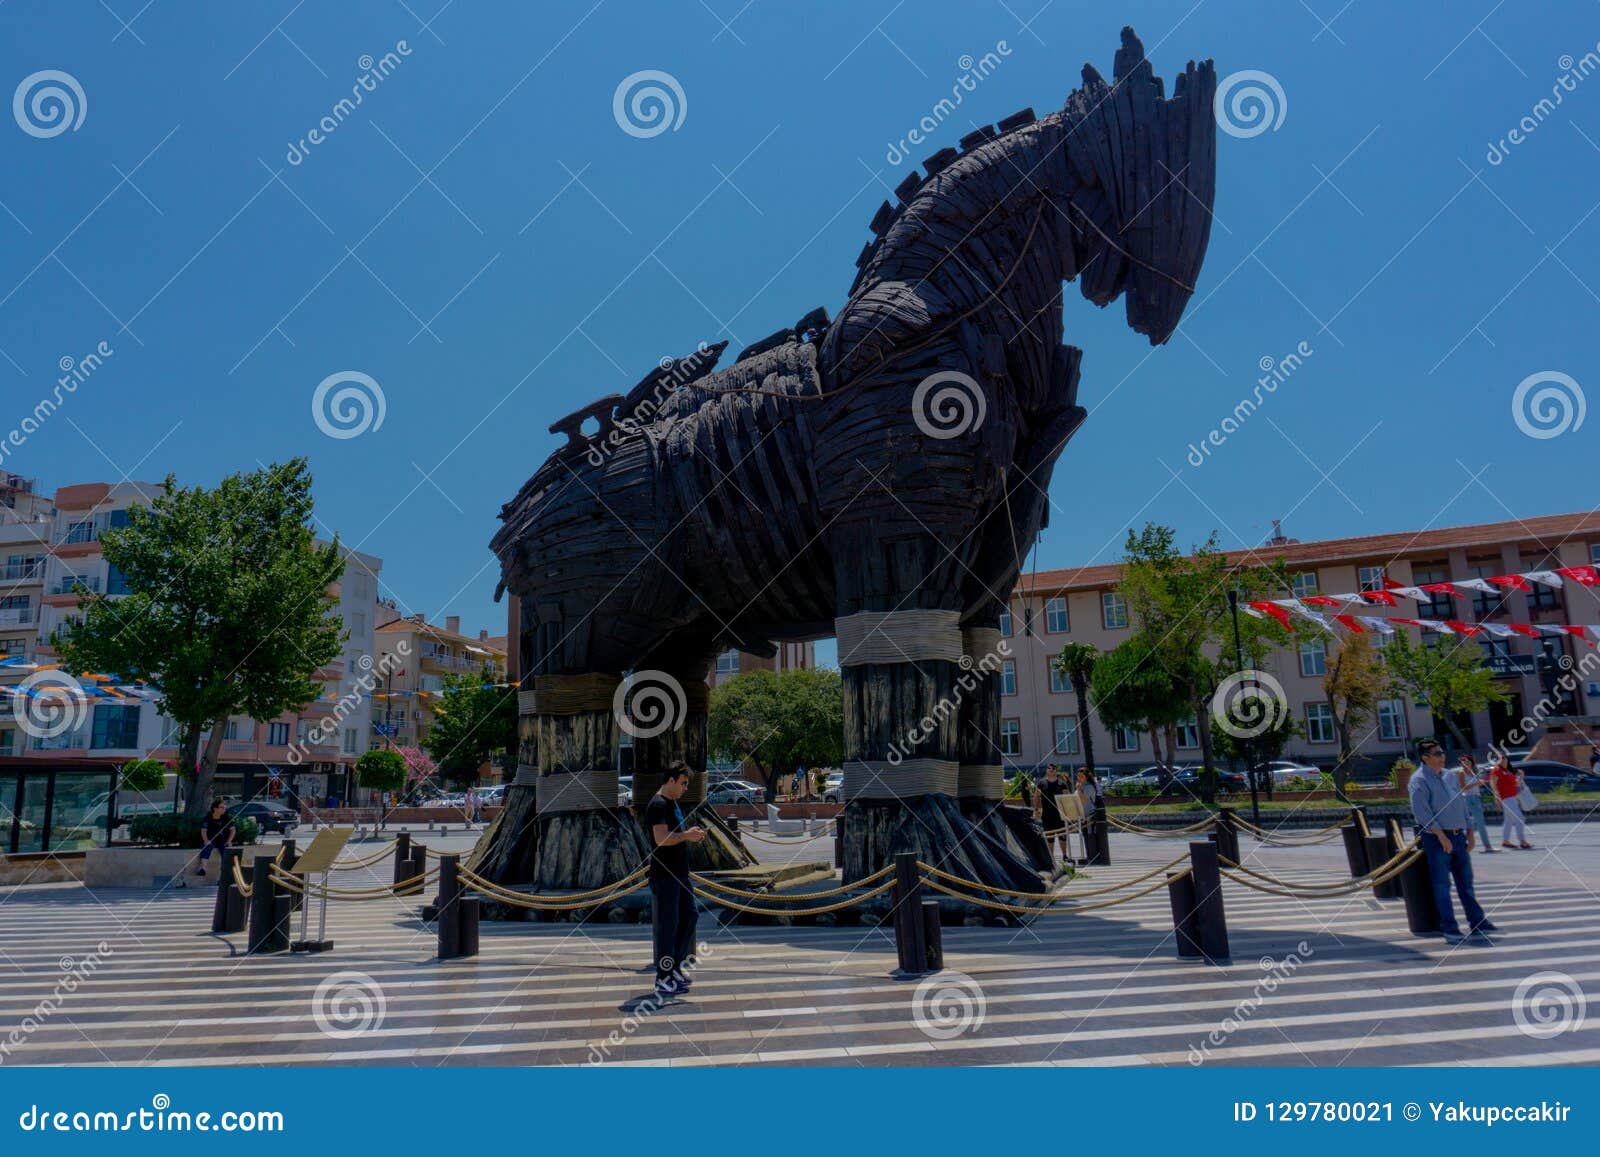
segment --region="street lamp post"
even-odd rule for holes
[[[1253,757],[1253,742],[1245,737],[1242,741],[1244,747],[1246,770],[1250,789],[1253,825],[1260,826],[1259,796],[1257,778]],[[1243,671],[1242,639],[1240,630],[1238,609],[1239,593],[1236,588],[1229,588],[1228,601],[1232,620],[1235,648],[1236,670]],[[1252,673],[1252,686],[1256,683]]]

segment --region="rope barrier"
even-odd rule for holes
[[[1073,892],[1035,893],[998,888],[952,875],[920,861],[917,866],[927,874],[950,883],[995,895],[1003,895],[1028,899],[1069,899],[1081,896],[1101,895],[1126,888],[1142,882],[1187,860],[1186,853],[1137,877],[1101,888]]]
[[[961,894],[933,880],[924,881],[930,889],[963,901],[973,903],[983,907],[1020,915],[1029,914],[1064,914],[1077,913],[1115,906],[1140,898],[1168,885],[1171,880],[1163,879],[1129,895],[1090,904],[1082,904],[1067,906],[1056,906],[1053,902],[1039,906],[1012,905]],[[1186,869],[1170,879],[1181,879],[1189,875],[1192,869]],[[1070,899],[1071,895],[1057,894],[1051,899],[1063,898]]]
[[[1179,838],[1188,836],[1210,827],[1217,821],[1213,818],[1209,818],[1184,827],[1169,829],[1153,829],[1131,824],[1116,817],[1107,812],[1107,823],[1123,831],[1154,838]]]
[[[627,877],[603,888],[559,897],[546,898],[517,892],[488,880],[463,867],[459,871],[459,877],[463,882],[492,899],[512,906],[538,910],[566,911],[599,906],[643,890],[647,885],[642,879],[646,868],[641,867]]]
[[[895,886],[895,880],[889,880],[868,892],[846,900],[812,909],[772,909],[740,904],[700,890],[695,890],[695,895],[713,904],[739,913],[778,917],[813,916],[826,914],[859,904],[883,894]]]
[[[386,846],[370,857],[353,860],[345,860],[335,861],[330,867],[329,871],[346,871],[373,866],[394,853],[395,845],[394,841],[390,841]]]
[[[893,865],[886,866],[862,879],[838,888],[789,896],[768,892],[753,892],[740,889],[698,873],[691,873],[691,879],[702,886],[711,887],[728,894],[753,899],[778,899],[786,902],[816,899],[848,893],[875,882],[894,871]]]
[[[395,897],[395,887],[423,887],[437,879],[440,869],[434,868],[420,876],[401,881],[397,884],[387,884],[369,889],[343,889],[312,885],[292,873],[277,869],[272,872],[273,881],[291,891],[307,896],[355,901],[375,900]]]
[[[231,867],[236,890],[244,899],[249,899],[253,891],[253,884],[246,884],[239,863],[240,857],[230,857]]]
[[[1422,853],[1419,842],[1414,841],[1388,861],[1363,876],[1333,884],[1297,884],[1245,867],[1225,858],[1221,859],[1224,876],[1244,886],[1263,893],[1289,898],[1304,899],[1337,898],[1388,882],[1408,868]],[[1257,884],[1247,877],[1268,881],[1267,885]]]

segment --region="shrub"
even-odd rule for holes
[[[406,783],[407,762],[398,752],[388,749],[375,749],[362,754],[356,762],[357,782],[363,788],[385,791],[397,791]]]
[[[129,838],[138,843],[169,847],[198,848],[203,844],[201,822],[185,816],[159,813],[138,815],[130,820],[128,826]],[[234,845],[254,843],[259,837],[259,824],[247,816],[234,819],[235,833]]]
[[[157,792],[165,787],[165,766],[154,759],[143,758],[132,760],[122,766],[121,771],[120,785],[122,789],[142,793]]]

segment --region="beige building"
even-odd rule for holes
[[[1155,759],[1150,735],[1080,720],[1071,683],[1053,672],[1051,661],[1067,641],[1087,642],[1107,652],[1130,636],[1129,612],[1115,589],[1122,567],[1111,565],[1035,572],[1021,577],[1002,628],[1012,652],[1002,677],[1001,744],[1007,764],[1030,768],[1053,762],[1076,764],[1083,759],[1082,728],[1091,728],[1097,766],[1126,769],[1148,765]],[[1311,542],[1276,539],[1260,548],[1231,556],[1243,564],[1263,564],[1282,557],[1295,577],[1290,597],[1381,589],[1385,579],[1408,585],[1600,564],[1600,512]],[[1534,584],[1530,591],[1475,592],[1466,598],[1441,593],[1425,604],[1401,599],[1397,607],[1370,606],[1359,613],[1423,619],[1588,625],[1600,623],[1600,588],[1568,582],[1560,589]],[[1507,703],[1463,720],[1463,729],[1479,750],[1501,740],[1546,694],[1537,665],[1540,657],[1579,659],[1594,648],[1575,638],[1478,638],[1474,640],[1512,697]],[[1330,765],[1337,753],[1330,708],[1321,683],[1335,639],[1278,650],[1262,665],[1282,686],[1305,736],[1292,740],[1284,756]],[[1543,754],[1586,767],[1593,735],[1600,733],[1600,674],[1591,658],[1587,676],[1552,718]],[[1444,731],[1424,704],[1385,700],[1361,745],[1364,755],[1385,766],[1406,750],[1410,738]],[[1199,761],[1199,735],[1193,725],[1178,728],[1176,762]]]
[[[507,682],[505,636],[492,636],[482,629],[475,638],[461,633],[459,616],[447,616],[443,627],[428,623],[424,615],[401,616],[392,604],[382,605],[376,634],[379,665],[389,672],[376,692],[372,723],[376,746],[421,746],[436,717],[436,711],[447,677],[488,672],[490,683]]]

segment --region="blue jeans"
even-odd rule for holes
[[[1469,815],[1469,825],[1475,829],[1483,847],[1488,851],[1493,851],[1493,845],[1490,838],[1481,797],[1475,794],[1467,795],[1465,800]]]
[[[1426,858],[1442,932],[1460,935],[1460,928],[1456,921],[1451,896],[1452,875],[1470,928],[1475,931],[1486,919],[1486,914],[1477,901],[1474,892],[1471,858],[1466,846],[1466,832],[1461,830],[1447,832],[1452,842],[1452,850],[1447,854],[1431,831],[1424,831],[1420,838]]]

